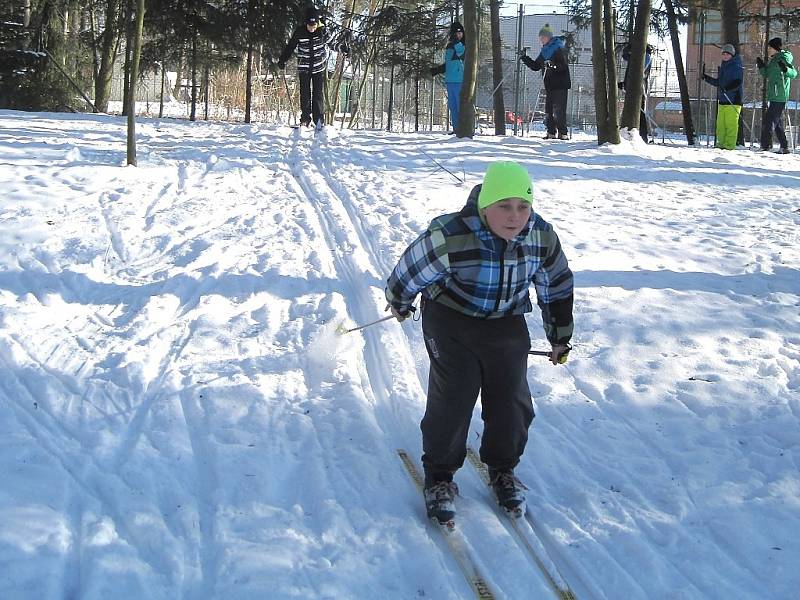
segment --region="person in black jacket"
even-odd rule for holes
[[[649,132],[648,121],[646,113],[646,99],[652,62],[652,55],[653,47],[648,43],[646,47],[643,77],[643,85],[639,125],[639,132],[641,137],[645,143],[649,143]],[[622,51],[622,58],[627,62],[623,81],[618,83],[618,89],[625,90],[629,80],[629,64],[631,52],[631,48],[630,44],[626,44]]]
[[[297,48],[297,68],[300,87],[301,125],[308,126],[313,122],[318,129],[324,125],[324,112],[323,107],[325,76],[328,59],[328,48],[333,40],[324,26],[319,9],[311,7],[306,10],[304,24],[297,28],[285,47],[276,65],[282,70],[293,53]],[[335,49],[347,54],[347,47],[342,45]]]
[[[546,139],[558,138],[564,140],[568,139],[566,119],[568,92],[571,86],[571,82],[565,47],[564,37],[554,37],[552,28],[547,23],[539,32],[539,39],[542,45],[540,53],[535,60],[523,53],[519,58],[526,66],[535,71],[543,70],[543,83],[546,93],[545,116],[545,123],[547,130]]]

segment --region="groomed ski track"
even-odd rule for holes
[[[328,140],[336,134],[328,128],[312,137],[294,133],[288,163],[300,190],[316,210],[328,249],[332,255],[348,314],[356,324],[375,320],[377,307],[384,305],[383,288],[391,268],[373,244],[345,187],[335,179],[328,167]],[[416,396],[416,405],[424,404],[424,391],[418,382],[423,367],[417,368],[409,344],[421,342],[421,335],[405,334],[393,322],[362,330],[364,345],[362,358],[365,371],[362,381],[364,395],[372,400],[377,420],[384,431],[386,440],[396,440],[400,447],[419,447],[418,425],[403,404],[408,404],[409,396]],[[455,574],[467,572],[466,582],[470,587],[474,598],[515,598],[521,588],[532,598],[555,597],[545,577],[533,567],[513,575],[513,587],[498,576],[513,563],[509,555],[520,554],[513,539],[501,539],[502,552],[489,552],[479,525],[487,522],[499,531],[489,506],[482,505],[473,487],[464,485],[459,503],[458,536],[462,550],[444,549],[454,541],[443,544],[441,538],[436,541]],[[411,499],[424,524],[425,518],[423,504],[418,494]],[[491,560],[506,562],[501,571]],[[427,524],[432,536],[436,539],[435,525]],[[476,585],[475,577],[486,581]],[[405,329],[413,324],[408,320]],[[470,569],[478,572],[469,575]]]
[[[383,283],[400,253],[436,214],[458,209],[490,160],[520,160],[534,174],[536,207],[557,229],[576,275],[576,352],[562,368],[531,357],[528,376],[538,413],[517,475],[531,488],[528,505],[537,538],[578,599],[793,599],[800,582],[797,574],[800,352],[798,329],[797,157],[674,147],[599,148],[587,137],[566,143],[489,137],[461,141],[441,135],[332,130],[291,134],[287,127],[141,119],[139,167],[125,169],[125,120],[108,115],[69,115],[0,111],[0,226],[0,352],[0,509],[0,598],[11,600],[101,599],[210,600],[367,598],[460,600],[475,595],[438,531],[425,518],[421,498],[395,454],[402,447],[418,469],[428,363],[419,322],[386,322],[346,336],[332,335],[341,319],[354,326],[384,316]],[[552,592],[493,505],[481,478],[467,465],[459,473],[459,529],[495,598],[551,598]],[[544,345],[538,311],[528,318],[534,349]],[[469,445],[480,447],[480,409],[475,410]],[[426,155],[468,180],[460,187]]]

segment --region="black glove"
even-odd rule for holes
[[[787,65],[782,61],[778,61],[778,65],[780,69],[783,73],[786,73],[788,69]]]
[[[625,89],[625,84],[623,81],[619,81],[621,82],[618,82],[618,89],[623,90]]]
[[[350,49],[348,45],[344,43],[340,45],[340,52],[345,55],[349,55],[350,51]]]
[[[764,67],[765,63],[761,57],[757,57],[756,60],[756,64],[759,69],[765,68]]]
[[[283,61],[279,61],[278,60],[277,65],[280,70],[284,70],[286,66],[286,63]]]

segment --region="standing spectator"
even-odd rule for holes
[[[721,50],[721,56],[722,62],[719,68],[717,78],[712,77],[703,72],[703,80],[717,88],[718,108],[716,126],[717,147],[729,150],[734,150],[737,142],[740,116],[742,108],[743,88],[743,65],[732,44],[724,44]]]
[[[761,149],[765,151],[772,149],[772,132],[773,128],[780,144],[779,153],[788,154],[788,142],[782,124],[782,114],[789,97],[791,80],[797,77],[797,71],[793,65],[793,55],[787,50],[782,50],[782,39],[778,37],[769,40],[767,50],[769,61],[766,65],[760,56],[756,60],[759,72],[767,80],[767,97],[769,105],[763,121],[761,137]]]
[[[465,49],[464,28],[460,22],[454,21],[450,28],[449,41],[444,52],[445,76],[445,83],[447,92],[451,129],[454,131],[458,124],[460,109],[460,96],[464,75],[464,61]]]
[[[640,113],[639,132],[641,137],[645,143],[649,143],[649,131],[648,120],[646,112],[646,100],[649,84],[649,78],[652,62],[652,55],[653,47],[648,43],[646,47],[643,77],[643,87]],[[619,89],[625,90],[629,80],[629,65],[631,49],[630,44],[626,44],[622,51],[622,58],[627,62],[623,81],[618,83]]]
[[[304,23],[297,28],[285,47],[277,63],[282,71],[292,54],[297,48],[297,67],[300,89],[301,126],[309,126],[313,122],[317,128],[321,129],[324,123],[324,111],[323,107],[325,76],[328,60],[328,48],[331,44],[331,37],[324,26],[319,9],[312,7],[306,9]],[[346,54],[348,50],[343,44],[336,49]]]
[[[546,95],[545,112],[545,122],[547,133],[544,139],[552,139],[557,137],[562,140],[568,139],[566,119],[568,92],[571,86],[571,82],[565,47],[565,41],[563,37],[555,37],[548,23],[539,32],[539,38],[542,48],[536,59],[532,59],[523,52],[519,58],[527,67],[534,71],[543,70],[543,83]]]

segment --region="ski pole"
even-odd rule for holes
[[[389,315],[368,323],[348,329],[344,327],[343,323],[338,326],[335,332],[340,335],[360,330],[385,321],[395,318],[395,315]],[[416,306],[412,306],[407,310],[413,314],[416,310]]]
[[[560,364],[565,364],[567,360],[572,347],[571,345],[567,345],[563,352],[558,356],[557,361]],[[551,357],[553,352],[551,351],[530,350],[527,354],[538,356]]]
[[[340,335],[360,330],[369,327],[378,323],[386,321],[395,318],[394,315],[390,315],[369,323],[352,328],[347,329],[342,325],[338,326],[336,332]]]
[[[287,100],[289,104],[289,109],[293,116],[293,120],[295,125],[297,125],[297,118],[295,113],[291,106],[292,102],[292,96],[289,87],[287,78],[284,70],[281,70],[283,79],[287,93]]]

